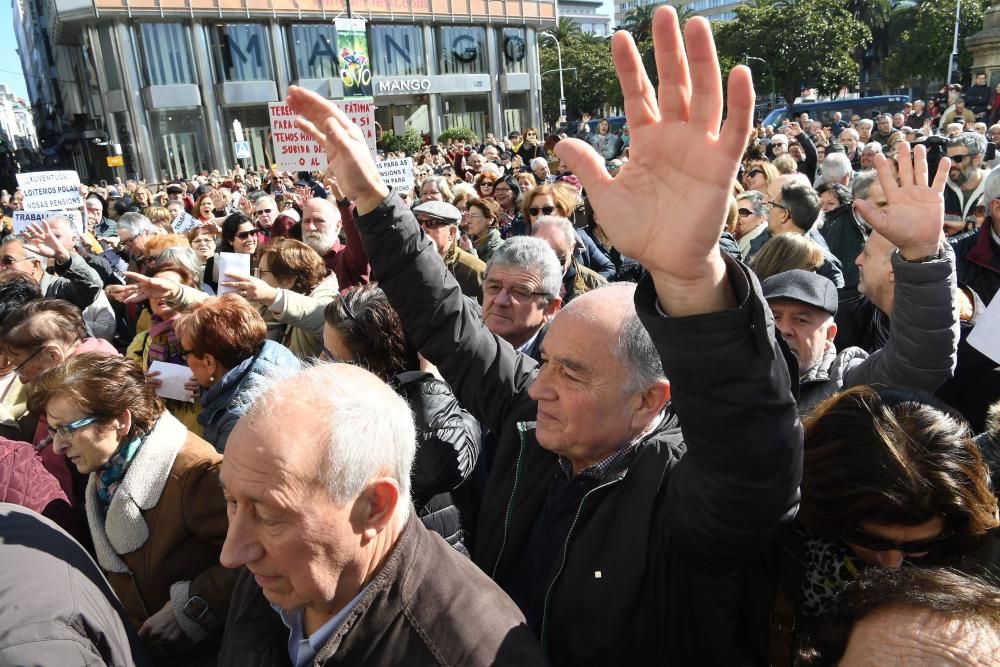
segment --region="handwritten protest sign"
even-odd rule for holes
[[[56,216],[64,216],[68,218],[78,234],[82,235],[84,231],[83,213],[79,211],[61,211],[32,210],[28,211],[13,211],[13,225],[14,233],[18,234],[23,232],[30,224],[38,224],[51,217]]]
[[[74,171],[50,171],[46,172],[29,172],[16,174],[17,181],[24,195],[23,206],[25,210],[45,211],[83,207],[84,201],[80,191],[80,180],[78,174]]]
[[[295,127],[294,122],[296,115],[286,103],[273,102],[268,105],[274,151],[274,160],[280,171],[324,171],[327,166],[326,150],[307,134]],[[338,100],[333,101],[362,130],[371,151],[375,153],[375,140],[374,101],[370,99]]]
[[[413,187],[414,181],[412,158],[402,158],[404,159],[383,160],[377,164],[378,169],[383,181],[387,186],[400,190],[407,190]]]

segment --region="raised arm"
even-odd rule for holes
[[[502,416],[509,413],[513,401],[529,401],[525,389],[534,377],[534,362],[491,333],[464,298],[459,286],[408,208],[384,185],[360,131],[336,106],[310,91],[292,85],[289,90],[288,104],[301,116],[295,123],[325,145],[329,164],[341,189],[355,203],[357,228],[380,286],[399,315],[408,336],[423,356],[436,366],[467,410],[493,429],[499,428]]]
[[[577,140],[564,140],[555,147],[560,157],[582,181],[607,236],[621,253],[635,258],[650,271],[636,292],[636,308],[660,353],[688,450],[670,479],[667,519],[672,537],[686,556],[704,563],[734,564],[767,544],[783,520],[793,517],[801,473],[802,436],[787,367],[775,341],[773,323],[752,274],[738,262],[723,257],[718,247],[733,183],[751,126],[754,96],[748,69],[736,67],[728,78],[728,117],[722,125],[722,83],[708,22],[696,17],[686,23],[686,53],[674,8],[662,7],[655,12],[653,26],[654,49],[660,81],[658,97],[649,81],[632,38],[622,31],[613,36],[612,52],[623,90],[632,146],[630,160],[613,179],[593,149]]]

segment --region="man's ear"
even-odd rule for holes
[[[370,483],[358,500],[361,504],[359,509],[362,511],[363,533],[366,539],[370,540],[375,538],[391,521],[400,502],[409,502],[408,498],[402,499],[398,482],[391,478],[378,478]]]

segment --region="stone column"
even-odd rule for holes
[[[974,73],[982,71],[986,73],[991,91],[1000,81],[1000,1],[994,3],[985,11],[983,29],[979,32],[966,38],[965,43],[973,56],[973,65],[972,69]]]

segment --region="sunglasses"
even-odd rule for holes
[[[763,170],[757,169],[753,169],[746,175],[749,177],[759,176],[764,175],[764,174]]]
[[[528,210],[529,215],[533,217],[539,215],[540,213],[546,215],[551,215],[555,210],[555,206],[544,206],[542,207],[529,207]]]
[[[739,216],[744,218],[752,215],[752,211],[748,209],[743,208],[739,208],[738,211]]]
[[[454,223],[446,220],[427,218],[419,218],[418,220],[421,226],[428,229],[435,229],[447,226]]]
[[[249,231],[238,232],[234,235],[236,239],[237,238],[244,241],[257,233],[253,230],[247,230]]]
[[[56,436],[65,441],[70,441],[77,431],[85,427],[98,421],[98,417],[93,416],[80,419],[68,424],[53,429],[51,426],[45,426],[49,436],[54,438]]]
[[[952,163],[956,165],[960,164],[967,158],[974,157],[969,154],[962,154],[958,155],[946,156],[951,159]]]
[[[899,551],[910,556],[925,555],[939,552],[946,547],[955,545],[958,540],[955,535],[950,532],[931,539],[903,542],[896,542],[873,535],[859,528],[855,528],[843,539],[850,544],[873,551]]]

